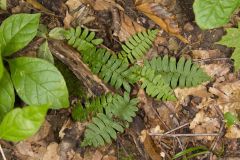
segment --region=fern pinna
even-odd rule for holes
[[[118,94],[112,95],[109,94],[100,98],[96,98],[99,100],[94,100],[93,101],[89,103],[89,107],[93,109],[90,110],[94,110],[95,108],[102,108],[104,112],[97,113],[97,115],[96,116],[92,118],[92,123],[88,124],[85,133],[85,137],[83,142],[82,143],[83,146],[92,145],[96,147],[99,146],[103,145],[106,143],[110,143],[112,138],[113,139],[115,140],[117,138],[116,133],[119,132],[123,132],[124,130],[125,129],[122,129],[127,127],[129,122],[132,122],[133,119],[136,115],[138,99],[134,98],[135,99],[130,99],[129,94],[125,91],[124,96],[116,95]],[[99,106],[96,106],[96,101],[98,101]],[[97,109],[94,111],[99,110]]]
[[[181,87],[189,87],[198,85],[202,83],[203,82],[210,80],[210,78],[200,67],[195,64],[194,65],[190,59],[188,59],[188,60],[183,57],[180,58],[178,62],[177,62],[175,57],[170,57],[166,55],[163,58],[159,57],[158,58],[154,58],[150,61],[145,61],[145,66],[151,68],[159,73],[167,84],[169,84],[172,88]]]
[[[138,77],[132,73],[135,72],[137,68],[133,67],[129,67],[128,63],[117,58],[117,56],[103,48],[97,49],[98,48],[93,48],[85,52],[82,52],[83,61],[88,64],[93,73],[97,74],[107,83],[109,83],[117,89],[118,89],[122,86],[126,91],[130,92],[131,88],[130,84],[135,84],[138,79]]]
[[[151,47],[155,38],[156,38],[158,31],[159,30],[146,30],[148,31],[139,32],[130,37],[122,46],[122,50],[123,49],[118,55],[119,58],[124,60],[125,61],[129,61],[132,63],[136,60],[141,59],[144,55]]]
[[[163,79],[162,75],[158,74],[156,70],[147,65],[145,66],[143,66],[137,74],[139,74],[140,79],[141,83],[142,81],[141,88],[145,89],[147,94],[150,96],[159,100],[165,100],[163,101],[170,100],[176,100],[176,98],[174,94],[172,89],[170,87]]]
[[[104,40],[97,38],[96,40],[95,37],[95,32],[90,32],[89,29],[85,28],[84,29],[80,27],[76,27],[74,30],[74,28],[70,28],[70,29],[65,31],[64,33],[64,37],[68,40],[68,44],[72,46],[78,50],[79,52],[87,50],[91,48],[93,48],[98,45],[102,43],[103,41]]]

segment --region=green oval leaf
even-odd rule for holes
[[[37,58],[24,57],[20,57],[9,61],[12,80],[15,88],[17,92],[20,97],[26,104],[33,105],[40,105],[49,103],[53,104],[50,106],[54,109],[65,108],[69,106],[68,96],[68,92],[64,78],[54,65],[44,60]]]
[[[8,113],[14,107],[15,97],[13,85],[9,74],[5,69],[2,79],[0,81],[0,121],[2,120],[6,113]]]
[[[17,51],[18,51],[23,48],[36,36],[39,23],[40,14],[16,14],[18,15],[13,15],[8,18],[4,20],[0,28],[0,38],[2,46],[2,55],[4,56],[8,56]]]
[[[38,51],[37,54],[38,57],[46,60],[53,64],[54,64],[54,59],[50,50],[48,46],[48,42],[46,41],[42,44],[40,45],[42,46],[40,46]]]
[[[35,134],[39,129],[42,123],[44,122],[46,113],[48,109],[48,105],[42,105],[40,106],[30,106],[22,108],[17,108],[9,112],[4,118],[0,125],[0,139],[16,142],[23,140]]]
[[[235,10],[239,7],[239,0],[195,0],[193,7],[196,21],[200,28],[205,29],[211,29],[215,28],[220,27],[225,24],[229,21],[230,17]]]
[[[3,71],[4,69],[2,60],[1,51],[0,53],[0,79],[1,79],[3,75]]]

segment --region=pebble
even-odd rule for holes
[[[195,30],[194,29],[194,28],[192,24],[188,22],[188,24],[187,22],[184,26],[184,30],[188,32]]]

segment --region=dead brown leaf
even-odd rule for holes
[[[114,156],[111,156],[107,155],[105,156],[104,156],[102,160],[116,160],[118,159]]]
[[[239,126],[232,125],[232,126],[227,128],[227,134],[226,132],[225,137],[232,139],[235,139],[240,138],[240,130]]]
[[[220,128],[220,124],[219,119],[211,116],[207,114],[206,113],[206,112],[202,110],[198,112],[193,120],[190,124],[190,129],[191,129],[193,133],[199,134],[204,133],[218,133]],[[199,140],[205,139],[206,140],[212,140],[215,138],[212,136],[200,136],[198,137],[194,137]]]
[[[185,98],[186,98],[186,97],[191,95],[200,97],[204,99],[206,99],[211,95],[207,90],[206,86],[202,85],[198,85],[197,87],[185,88],[176,88],[174,91],[176,96],[180,103],[183,103]]]
[[[48,13],[53,13],[51,11],[46,8],[36,0],[26,0],[26,2],[30,4],[35,8],[41,11]]]
[[[220,84],[216,84],[208,90],[216,96],[218,96],[216,103],[222,111],[223,113],[230,112],[234,113],[235,114],[240,111],[240,98],[239,100],[240,94],[240,81],[236,81],[232,83],[227,83],[223,84],[219,83]]]
[[[180,35],[180,31],[176,23],[175,22],[175,16],[174,16],[170,13],[164,8],[162,8],[159,4],[153,3],[143,3],[141,4],[136,6],[137,9],[143,13],[157,24],[164,30],[169,33],[175,36],[185,43],[189,43],[187,39]],[[160,10],[159,8],[160,6]]]
[[[160,152],[158,152],[157,153],[156,148],[153,141],[149,135],[148,134],[146,130],[143,130],[141,133],[140,139],[144,146],[145,151],[146,151],[152,160],[160,160],[163,158],[160,156]]]
[[[58,144],[54,142],[55,143],[52,143],[48,145],[46,153],[44,155],[42,160],[59,160],[60,158],[60,156],[58,154]]]
[[[192,55],[193,59],[204,59],[217,58],[221,58],[226,57],[224,53],[219,50],[215,49],[217,50],[192,50]]]
[[[131,36],[137,32],[141,32],[145,30],[145,28],[139,25],[139,24],[132,20],[132,19],[122,12],[120,12],[121,26],[118,36],[119,40],[121,41],[125,41]]]
[[[70,28],[71,27],[71,23],[73,20],[73,16],[69,14],[68,10],[66,13],[66,15],[63,22],[64,22],[64,27],[66,28]]]
[[[118,36],[120,41],[126,41],[129,37],[137,32],[140,32],[145,30],[146,29],[134,21],[129,17],[127,15],[120,11],[120,20],[121,22],[120,26],[121,24],[120,30]]]

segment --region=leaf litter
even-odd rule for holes
[[[43,15],[41,22],[47,26],[50,22],[59,27],[71,28],[70,27],[82,26],[96,32],[98,37],[103,38],[105,46],[114,50],[119,50],[121,43],[137,32],[145,30],[149,28],[156,28],[160,29],[158,36],[153,47],[147,55],[153,55],[160,56],[168,54],[174,55],[178,58],[181,54],[186,57],[192,57],[195,63],[198,63],[212,79],[210,81],[198,86],[184,89],[176,88],[174,91],[178,101],[174,102],[164,102],[156,101],[149,97],[137,86],[133,88],[132,94],[137,95],[141,102],[139,106],[140,110],[138,116],[142,121],[133,121],[138,126],[144,125],[141,134],[133,130],[135,134],[130,133],[131,127],[118,137],[117,141],[109,145],[97,149],[91,148],[81,148],[79,144],[81,140],[83,132],[85,128],[85,124],[76,124],[69,119],[70,115],[70,110],[51,111],[48,116],[47,121],[40,131],[33,137],[17,144],[12,144],[0,141],[0,143],[4,148],[7,157],[14,157],[18,159],[29,159],[40,158],[45,160],[52,159],[90,160],[139,159],[170,159],[177,153],[191,147],[201,146],[204,145],[216,156],[223,156],[227,157],[235,152],[232,156],[240,157],[238,152],[240,145],[236,140],[240,138],[240,125],[237,123],[228,128],[223,117],[226,112],[230,112],[239,118],[240,114],[240,86],[239,75],[233,72],[233,65],[237,66],[238,64],[232,62],[229,54],[226,49],[215,45],[216,41],[221,39],[210,41],[211,47],[204,47],[200,34],[204,34],[206,32],[201,30],[190,20],[177,1],[155,0],[138,0],[134,1],[126,0],[67,0],[67,1],[55,0],[52,2],[60,4],[62,9],[57,13],[51,8],[45,0],[30,1],[16,2],[12,1],[8,2],[12,13],[29,12],[41,12]],[[51,51],[51,46],[46,58],[54,61],[50,55]],[[172,38],[176,42],[177,46],[171,48]],[[223,32],[218,35],[214,31],[211,36],[223,36]],[[76,97],[71,97],[72,104],[76,101]],[[167,48],[167,51],[161,50],[159,52],[159,47]],[[205,154],[209,158],[215,157],[213,155]],[[228,45],[223,39],[220,43]],[[184,29],[186,23],[190,29]],[[7,153],[9,151],[14,151],[13,155]],[[224,150],[222,154],[218,153],[220,150]],[[82,97],[77,97],[77,99],[85,99]],[[131,10],[126,10],[127,5]],[[175,9],[180,13],[174,13]],[[29,52],[29,48],[24,51]],[[231,151],[231,147],[236,149]]]

